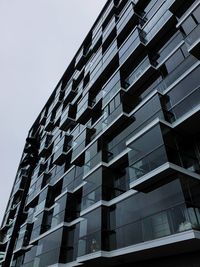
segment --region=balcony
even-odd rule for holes
[[[54,127],[54,117],[51,113],[46,120],[45,126],[45,130],[47,131],[51,131]]]
[[[173,134],[169,132],[167,133],[166,137],[162,137],[159,132],[159,125],[153,127],[138,139],[132,142],[127,141],[127,146],[131,149],[129,153],[129,159],[130,165],[128,168],[129,172],[130,184],[130,188],[138,191],[145,192],[150,192],[155,189],[177,178],[178,177],[184,180],[188,180],[192,179],[196,180],[200,180],[199,170],[199,164],[198,160],[195,156],[191,156],[187,151],[180,147],[175,149],[165,143],[163,146],[163,142],[162,138],[169,138],[173,144]],[[167,128],[161,126],[162,132],[168,131]],[[151,143],[148,141],[151,140]]]
[[[164,3],[163,6],[157,11],[156,16],[154,16],[144,25],[143,30],[145,36],[146,44],[146,45],[150,46],[155,45],[157,41],[161,38],[169,31],[171,27],[175,27],[177,21],[176,20],[175,16],[168,10],[167,11],[167,7]],[[170,1],[169,1],[165,3],[170,5]]]
[[[102,28],[100,27],[97,32],[96,31],[93,35],[91,47],[93,49],[97,48],[101,45],[102,41]]]
[[[126,60],[134,57],[138,55],[144,49],[145,45],[145,41],[143,37],[142,36],[142,32],[139,28],[135,28],[133,31],[125,41],[122,45],[119,50],[119,59],[120,65],[126,61]]]
[[[129,6],[128,7],[128,9],[126,5],[126,10],[124,11],[123,9],[119,16],[119,19],[117,23],[117,34],[119,35],[124,28],[126,25],[126,27],[128,26],[131,19],[134,13],[133,6],[131,2]]]
[[[134,7],[132,3],[129,3],[129,4],[128,8],[126,5],[125,7],[120,14],[119,21],[118,19],[117,25],[117,29],[118,39],[120,42],[124,40],[124,39],[136,25],[139,25],[143,20],[138,14],[134,12]]]
[[[55,113],[55,117],[54,121],[55,125],[59,125],[60,119],[62,113],[63,105],[61,104],[57,109]]]
[[[82,185],[83,181],[82,179],[83,177],[83,167],[75,166],[75,165],[63,176],[62,193],[63,193],[67,191],[69,193],[74,193],[74,190],[78,188]]]
[[[91,95],[91,101],[90,99],[92,109],[94,110],[98,109],[98,108],[102,102],[102,91],[99,92],[95,95]]]
[[[67,155],[68,155],[71,148],[71,144],[72,136],[67,134],[66,135],[62,137],[62,138],[58,143],[54,145],[53,154],[54,152],[53,159],[53,164],[60,165],[67,159]]]
[[[110,67],[111,62],[113,62],[116,57],[117,54],[118,56],[118,50],[117,41],[115,40],[107,49],[103,54],[102,61],[102,69],[103,67],[102,71],[105,71],[108,65]]]
[[[116,23],[115,22],[115,18],[114,16],[106,27],[103,32],[103,44],[106,40],[111,34],[115,28]]]
[[[123,83],[125,84],[123,85],[127,92],[130,93],[140,88],[140,86],[146,82],[155,72],[156,74],[156,63],[150,61],[149,57],[146,57],[133,71],[128,77],[124,79]]]
[[[47,113],[46,109],[42,112],[39,124],[44,125],[45,125],[45,124],[47,117]]]
[[[121,125],[125,125],[128,124],[133,121],[133,118],[130,118],[128,114],[124,111],[124,108],[122,104],[121,104],[110,114],[109,115],[104,112],[104,115],[101,116],[98,121],[94,123],[91,127],[91,131],[90,140],[91,141],[101,134],[101,136],[108,135],[112,135],[114,131],[120,127]]]
[[[87,128],[85,128],[77,138],[75,135],[73,143],[73,147],[72,158],[71,163],[74,163],[75,160],[80,157],[80,153],[82,155],[87,144],[87,140],[88,132],[91,130]]]
[[[73,84],[74,82],[73,80],[70,82],[71,83],[66,85],[63,99],[65,105],[69,103],[76,95],[77,94],[77,90],[73,88]]]
[[[27,181],[27,176],[23,176],[15,183],[13,191],[13,195],[17,193],[19,191],[23,191],[25,189],[26,179]]]
[[[165,117],[167,121],[173,124],[177,131],[187,133],[191,135],[197,134],[199,130],[197,126],[197,125],[200,121],[200,87],[198,87],[194,89],[193,90],[189,89],[187,94],[186,94],[174,105],[166,110],[165,108]],[[168,94],[169,100],[171,93],[173,96],[173,94],[176,89],[176,87],[174,91],[173,88]]]
[[[52,134],[48,133],[47,133],[41,142],[40,148],[39,151],[39,156],[43,156],[41,157],[45,156],[52,142],[51,143],[52,139],[52,136],[53,138]]]
[[[71,126],[75,125],[76,121],[75,122],[76,107],[70,104],[69,105],[62,113],[60,123],[60,129],[65,131],[69,129]]]
[[[114,7],[114,3],[112,0],[110,3],[106,8],[106,9],[103,14],[102,17],[103,22],[105,23],[105,21],[108,21],[110,17],[111,17],[113,12],[112,12]]]
[[[132,1],[134,5],[134,9],[137,10],[143,10],[146,6],[148,3],[146,0],[132,0]]]
[[[193,30],[193,31],[185,37],[185,42],[187,46],[188,50],[189,54],[190,52],[191,54],[199,59],[200,59],[200,24],[194,29]]]
[[[85,121],[92,110],[92,106],[96,103],[92,101],[90,96],[88,92],[80,101],[77,106],[77,111],[76,118],[77,122],[85,122]]]
[[[81,69],[82,66],[84,62],[84,56],[83,51],[84,53],[83,48],[84,47],[82,47],[77,55],[75,60],[75,64],[76,68]]]
[[[32,230],[32,226],[31,224],[27,224],[21,228],[20,229],[16,244],[15,245],[15,252],[16,250],[18,251],[26,247],[27,246],[28,246],[30,238],[31,230]]]

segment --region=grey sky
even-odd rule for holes
[[[0,165],[1,169],[0,180],[0,224],[7,203],[23,148],[28,131],[43,106],[86,35],[104,4],[107,0],[0,0],[0,86],[1,93],[0,98],[0,121],[1,125],[0,138]]]

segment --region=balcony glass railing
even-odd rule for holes
[[[52,114],[51,114],[47,117],[45,127],[49,127],[50,125],[54,123],[54,117],[53,119]]]
[[[39,203],[36,207],[35,209],[35,213],[37,213],[41,211],[45,208],[46,200],[45,198],[44,200]]]
[[[72,158],[76,157],[85,147],[86,143],[87,133],[87,129],[85,129],[73,142],[72,146],[73,148]]]
[[[184,61],[177,66],[175,70],[168,74],[166,78],[162,79],[153,89],[152,87],[152,91],[155,90],[157,90],[162,93],[165,90],[171,85],[184,73],[196,62],[197,62],[197,59],[193,58],[195,57],[188,56]]]
[[[28,197],[27,195],[28,199],[27,197],[27,202],[29,202],[34,199],[39,192],[40,192],[42,181],[42,175],[34,185],[29,188]]]
[[[102,48],[100,48],[96,53],[96,55],[95,53],[91,60],[90,72],[92,73],[97,67],[102,58]]]
[[[62,113],[62,111],[63,105],[61,105],[57,110],[55,116],[55,122],[57,122],[60,117]]]
[[[43,150],[49,149],[48,148],[52,142],[52,137],[53,137],[51,134],[47,134],[43,139],[40,145],[40,150],[39,151],[40,153],[44,151]]]
[[[29,208],[28,213],[27,219],[26,222],[28,223],[32,223],[34,219],[35,208]]]

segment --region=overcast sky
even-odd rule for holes
[[[0,0],[0,88],[1,92],[0,99],[0,121],[1,125],[0,138],[0,165],[1,169],[0,180],[0,224],[2,219],[12,186],[27,134],[29,129],[34,121],[73,57],[106,1],[107,0]]]

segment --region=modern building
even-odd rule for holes
[[[0,255],[3,267],[66,267],[83,265],[83,267],[113,266],[200,267],[200,60],[200,0],[109,0],[106,4],[29,132],[1,228],[0,243]]]

